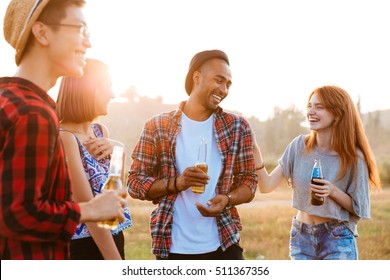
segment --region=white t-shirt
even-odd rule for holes
[[[187,168],[195,165],[198,155],[198,148],[203,137],[207,142],[207,154],[208,174],[210,178],[209,185],[207,183],[204,194],[194,194],[190,187],[185,191],[180,192],[175,202],[174,207],[172,230],[172,242],[170,252],[181,254],[200,254],[215,251],[220,245],[217,223],[215,217],[203,217],[195,206],[195,202],[199,202],[204,205],[210,199],[216,196],[215,190],[222,168],[221,157],[216,142],[213,129],[214,125],[214,113],[207,121],[199,122],[189,119],[183,112],[181,119],[182,128],[176,139],[176,165],[180,175]]]

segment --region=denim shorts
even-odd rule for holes
[[[342,222],[334,221],[316,225],[305,224],[299,221],[294,217],[292,222],[292,226],[290,234],[290,258],[293,260],[358,260],[358,253],[356,241],[356,237],[352,233]]]

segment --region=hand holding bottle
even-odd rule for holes
[[[324,198],[331,195],[335,187],[332,183],[324,179],[313,179],[313,183],[311,183],[311,191],[315,193],[316,197],[320,198]]]
[[[311,180],[311,204],[317,206],[323,205],[325,200],[323,196],[319,195],[319,192],[318,195],[316,190],[317,190],[319,186],[323,186],[323,183],[316,179],[323,179],[323,177],[321,161],[316,159],[314,162]]]
[[[111,157],[110,165],[109,176],[103,188],[104,191],[110,191],[114,190],[117,191],[121,190],[123,186],[122,181],[123,160],[124,156],[124,151],[123,147],[115,146],[113,150],[112,159]],[[98,222],[98,226],[101,227],[113,230],[117,228],[119,222],[118,218],[113,220],[110,220]],[[122,195],[124,194],[119,194]]]
[[[207,174],[208,170],[207,159],[207,143],[206,139],[202,138],[202,140],[201,140],[198,152],[198,159],[196,163],[195,162],[195,167],[199,168],[200,169],[205,173]],[[197,193],[195,194],[200,194],[204,193],[206,185],[201,185],[203,186],[192,186],[192,192]]]

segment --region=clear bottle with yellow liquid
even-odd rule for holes
[[[122,179],[123,165],[124,155],[124,151],[123,147],[115,146],[113,150],[112,158],[111,158],[109,170],[109,176],[105,184],[101,190],[117,190],[123,188]],[[101,221],[97,223],[99,227],[114,230],[118,227],[119,222],[118,219],[113,219],[115,220]]]
[[[206,161],[207,157],[207,140],[203,138],[201,140],[198,152],[198,159],[196,163],[195,162],[195,166],[199,168],[204,172],[207,174],[208,170],[208,166]],[[204,185],[202,186],[192,186],[192,192],[197,193],[195,194],[200,194],[204,193],[205,189],[206,186]]]

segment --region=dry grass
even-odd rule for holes
[[[241,233],[241,244],[244,249],[245,259],[287,260],[289,252],[288,248],[289,240],[289,233],[291,225],[291,219],[297,211],[291,207],[291,191],[286,187],[282,187],[269,194],[263,194],[257,193],[254,201],[249,204],[239,206],[239,211],[243,224],[243,230]],[[390,259],[390,188],[385,188],[382,192],[371,195],[371,204],[372,216],[371,220],[362,220],[358,227],[360,235],[358,238],[359,258],[365,260]],[[133,217],[134,226],[125,231],[126,245],[126,259],[135,259],[140,260],[155,259],[151,252],[151,240],[149,232],[149,216],[154,207],[152,203],[130,199],[129,204]]]
[[[360,235],[358,239],[359,256],[361,259],[372,260],[390,260],[390,237],[389,239],[390,231],[390,189],[388,188],[380,193],[371,196],[371,220],[364,220],[360,222],[358,227]]]
[[[153,203],[131,199],[129,201],[129,206],[133,222],[133,226],[125,230],[125,254],[126,259],[144,260],[155,259],[154,255],[151,252],[151,240],[149,226],[149,222],[150,214],[155,206],[152,204]]]

